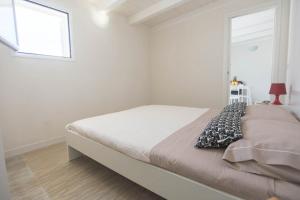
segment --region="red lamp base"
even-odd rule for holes
[[[282,105],[282,104],[279,99],[279,95],[276,95],[275,99],[273,103],[275,105]]]

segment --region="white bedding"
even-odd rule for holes
[[[141,161],[149,162],[149,155],[152,148],[164,139],[181,128],[190,123],[205,113],[208,109],[172,106],[154,105],[150,105],[148,106],[143,106],[124,111],[98,116],[77,121],[67,125],[66,129],[69,131],[75,132],[114,149]]]

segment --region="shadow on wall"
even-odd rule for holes
[[[290,108],[293,113],[298,119],[300,122],[300,91],[298,91],[294,90],[292,85],[290,85],[288,94],[289,94],[288,99],[288,104]]]

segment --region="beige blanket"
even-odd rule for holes
[[[204,184],[242,198],[252,200],[263,200],[273,196],[277,196],[281,199],[289,200],[294,200],[299,199],[300,192],[300,186],[290,183],[273,179],[263,176],[238,171],[231,168],[228,165],[222,158],[224,151],[223,149],[198,149],[194,148],[195,142],[202,131],[213,117],[219,113],[219,110],[213,110],[211,109],[192,123],[179,130],[162,141],[153,148],[150,154],[150,160],[151,164],[155,165]]]

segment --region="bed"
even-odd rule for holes
[[[199,150],[193,147],[200,133],[204,129],[211,119],[217,115],[221,110],[215,109],[182,107],[157,105],[149,105],[118,112],[77,121],[67,125],[67,131],[66,138],[68,146],[70,160],[77,158],[83,154],[93,159],[123,176],[167,199],[221,199],[225,200],[242,199],[266,199],[272,196],[277,196],[283,199],[293,199],[300,189],[300,185],[259,175],[241,172],[230,168],[222,158],[224,150],[220,149]]]

